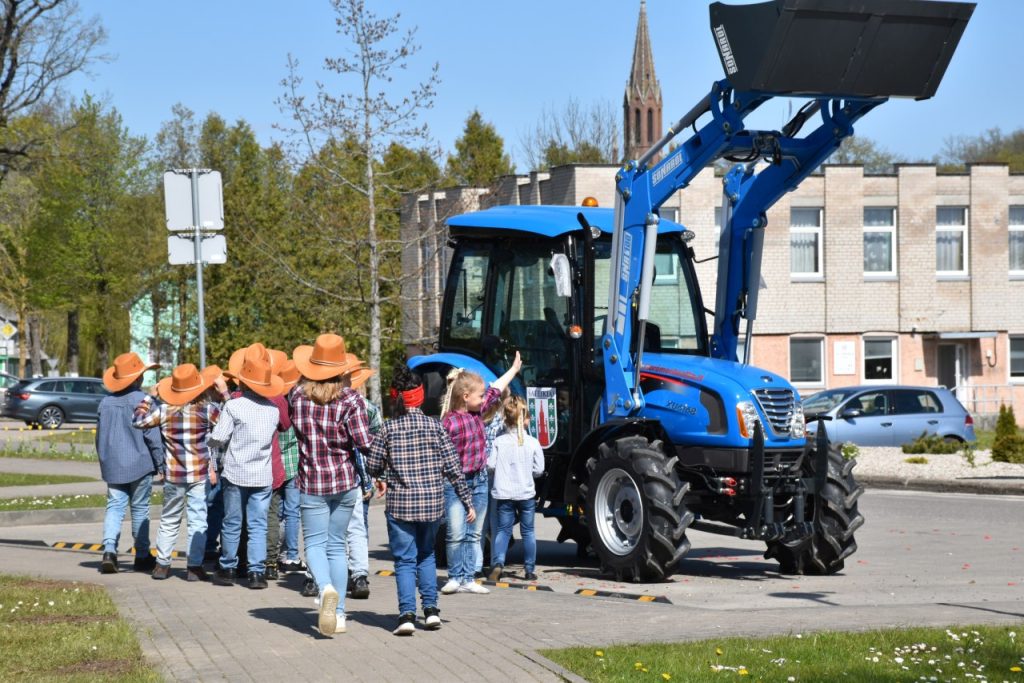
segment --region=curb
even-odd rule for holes
[[[542,655],[536,651],[517,651],[520,655],[551,672],[562,680],[571,683],[588,683],[587,679],[582,678]]]
[[[855,475],[856,481],[868,488],[923,491],[930,492],[1006,495],[1020,496],[1024,495],[1024,479],[1014,483],[992,482],[992,483],[959,479],[955,480],[916,479],[895,477],[863,476]]]
[[[74,508],[50,510],[4,511],[0,512],[0,527],[45,525],[58,525],[88,523],[100,523],[104,521],[106,510],[105,506],[95,508]],[[159,519],[163,506],[150,506],[150,520]]]

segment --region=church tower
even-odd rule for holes
[[[625,142],[624,147],[626,160],[634,160],[643,155],[662,135],[662,99],[660,85],[656,77],[647,21],[645,0],[641,0],[631,70],[623,101]]]

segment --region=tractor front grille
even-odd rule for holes
[[[770,479],[780,477],[790,476],[798,472],[802,461],[803,451],[799,449],[795,450],[767,450],[765,454],[764,473],[766,479]]]
[[[789,437],[791,432],[791,423],[794,415],[796,401],[793,390],[786,388],[761,388],[753,391],[762,410],[766,416],[774,435],[781,437]]]

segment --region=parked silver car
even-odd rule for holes
[[[23,420],[27,424],[38,424],[47,429],[57,429],[65,422],[96,422],[99,402],[108,394],[100,379],[84,377],[44,377],[22,380],[7,391],[3,406],[3,416]]]
[[[829,440],[834,443],[848,442],[865,446],[898,446],[915,441],[922,433],[938,435],[948,440],[972,442],[976,440],[972,418],[950,390],[944,388],[895,385],[870,385],[849,387],[818,392],[803,399],[803,409],[808,422],[808,435],[813,437],[820,425],[824,425]],[[819,415],[830,416],[832,420],[816,421],[811,419]]]

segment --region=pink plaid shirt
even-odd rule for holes
[[[177,408],[160,402],[147,395],[134,411],[133,426],[137,428],[159,427],[165,448],[166,458],[166,469],[165,480],[172,484],[191,484],[203,481],[208,475],[212,455],[206,438],[220,417],[222,405],[215,402],[209,402],[199,407],[194,402]],[[221,398],[225,401],[231,397],[225,393]]]
[[[318,405],[306,396],[301,389],[293,391],[290,398],[292,409],[292,421],[299,447],[298,486],[300,491],[311,495],[328,496],[350,490],[359,484],[353,459],[354,448],[367,450],[373,439],[369,426],[366,408],[361,395],[349,388],[344,388],[340,397],[327,405]]]
[[[460,412],[447,412],[442,419],[442,424],[447,431],[460,457],[463,474],[474,474],[484,469],[487,461],[485,426],[481,417],[481,413],[485,412],[495,404],[500,398],[501,392],[491,386],[486,391],[480,413]]]

